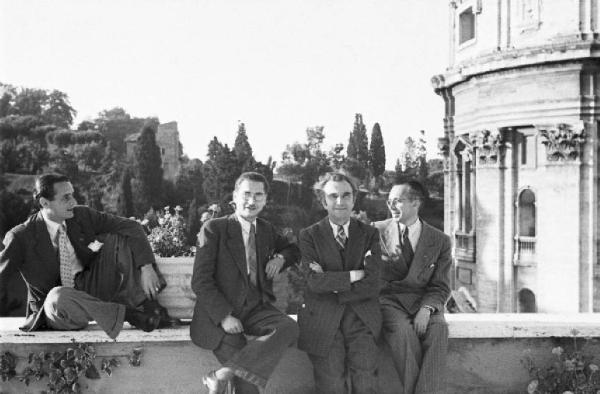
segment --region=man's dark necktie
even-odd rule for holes
[[[408,226],[405,226],[404,232],[402,233],[401,250],[404,259],[409,267],[411,263],[414,256],[414,252],[411,245],[409,238],[409,231]],[[400,232],[400,228],[399,226],[399,230]]]
[[[256,251],[255,230],[255,225],[251,224],[248,240],[247,253],[247,259],[249,271],[249,277],[251,282],[255,287],[257,284],[257,255]]]

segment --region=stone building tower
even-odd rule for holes
[[[454,287],[466,286],[476,298],[479,312],[600,312],[598,244],[600,223],[598,205],[598,132],[600,81],[600,5],[594,0],[449,0],[450,43],[449,66],[445,73],[432,78],[433,87],[445,102],[444,135],[439,144],[445,163],[445,231],[453,236],[455,264]]]
[[[176,120],[168,123],[159,124],[156,133],[156,143],[160,150],[163,173],[163,178],[171,181],[175,181],[180,169],[181,164],[180,159],[183,154],[180,143],[178,130]],[[127,136],[125,140],[127,149],[126,151],[128,160],[133,160],[136,145],[141,133],[137,133]]]
[[[178,130],[177,126],[177,122],[173,121],[168,123],[160,124],[157,129],[156,140],[161,152],[162,165],[164,178],[170,180],[175,180],[180,168],[180,159],[182,154],[181,149]]]

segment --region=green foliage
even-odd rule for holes
[[[240,122],[238,126],[238,130],[233,149],[239,163],[242,171],[247,171],[249,167],[250,161],[253,160],[253,154],[252,149],[249,143],[244,123]]]
[[[61,394],[82,393],[82,387],[79,379],[83,377],[90,379],[100,379],[100,375],[95,365],[96,351],[92,345],[84,343],[79,343],[72,339],[73,345],[63,351],[50,352],[30,353],[28,357],[28,364],[20,373],[16,373],[16,358],[9,352],[5,352],[0,358],[0,377],[2,381],[7,381],[15,377],[27,386],[34,380],[48,379],[47,388],[43,393],[52,394]],[[114,368],[120,366],[120,361],[116,358],[104,358],[101,362],[101,369],[106,375],[111,376]],[[133,366],[139,366],[141,362],[142,348],[134,348],[132,354],[128,356],[129,364]]]
[[[159,148],[156,142],[156,130],[153,124],[146,124],[141,133],[135,151],[135,169],[136,187],[134,195],[134,204],[136,212],[145,212],[151,207],[155,208],[161,205],[162,201],[162,162]]]
[[[208,159],[203,166],[203,189],[208,202],[217,202],[224,208],[231,199],[232,192],[234,187],[234,182],[241,173],[241,169],[234,151],[230,150],[227,144],[223,144],[218,141],[217,136],[209,143],[208,152]]]
[[[385,149],[383,138],[379,124],[375,123],[372,130],[370,147],[369,152],[369,161],[371,172],[374,177],[379,177],[384,173],[386,160]]]
[[[368,138],[365,125],[363,122],[362,114],[358,113],[355,116],[354,126],[349,138],[347,149],[347,157],[357,160],[364,168],[368,168],[369,158]]]
[[[171,214],[170,207],[164,207],[164,212],[159,212],[158,217],[158,226],[153,228],[148,236],[148,240],[153,251],[157,255],[161,257],[193,256],[193,250],[187,242],[187,236],[184,218],[181,214],[182,208],[178,206],[174,208],[175,214]]]
[[[566,393],[579,394],[594,394],[600,391],[600,375],[599,368],[597,364],[592,363],[593,356],[583,354],[577,347],[576,332],[574,332],[573,339],[574,344],[572,352],[567,352],[560,346],[553,348],[552,352],[554,360],[551,364],[541,368],[536,366],[535,362],[528,351],[525,357],[521,362],[528,371],[532,379],[528,385],[527,390],[528,394],[562,394]]]

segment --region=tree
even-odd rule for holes
[[[135,175],[137,186],[134,201],[135,208],[137,213],[142,214],[152,208],[157,208],[161,205],[162,191],[162,164],[159,147],[156,143],[156,134],[155,127],[152,123],[147,123],[142,130],[135,151]]]
[[[53,90],[47,97],[42,115],[43,118],[47,123],[56,125],[57,127],[66,128],[70,127],[76,114],[75,109],[70,104],[67,94],[57,90]]]
[[[132,192],[131,185],[132,178],[130,169],[126,168],[122,176],[120,184],[120,190],[119,197],[117,203],[117,211],[118,215],[125,217],[130,217],[135,215],[134,212]]]
[[[419,138],[416,142],[415,146],[415,150],[417,163],[417,175],[419,180],[423,182],[427,178],[428,174],[427,153],[425,135],[425,130],[420,130]]]
[[[253,158],[253,152],[249,142],[244,123],[240,122],[238,126],[238,130],[234,145],[233,151],[234,151],[240,166],[241,171],[245,171],[251,166]]]
[[[366,129],[366,127],[363,122],[362,114],[358,113],[355,116],[355,120],[353,130],[350,135],[347,151],[347,157],[355,159],[366,168],[368,167],[369,158],[368,139]]]
[[[374,177],[379,177],[384,174],[386,160],[384,143],[379,123],[375,123],[372,130],[370,147],[369,152],[369,160],[371,172]]]
[[[240,169],[237,162],[237,157],[234,151],[230,150],[227,144],[221,144],[218,140],[216,136],[209,144],[207,159],[203,166],[203,177],[204,175],[203,187],[208,203],[217,202],[224,206],[228,202],[234,187],[234,182],[241,173]]]

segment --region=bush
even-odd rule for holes
[[[577,348],[575,335],[573,339],[574,343],[573,352],[566,352],[563,348],[559,346],[552,349],[554,360],[550,365],[543,368],[538,368],[532,358],[529,354],[522,362],[532,378],[527,388],[528,394],[552,394],[556,393],[563,394],[567,393],[578,394],[597,393],[600,389],[600,377],[599,368],[597,364],[592,363],[593,356],[585,355]]]
[[[151,229],[148,239],[154,253],[160,257],[169,257],[190,256],[194,256],[194,248],[189,245],[186,241],[186,231],[185,222],[181,213],[182,209],[179,205],[174,208],[175,214],[171,215],[170,207],[166,206],[164,212],[158,212],[158,226]]]

